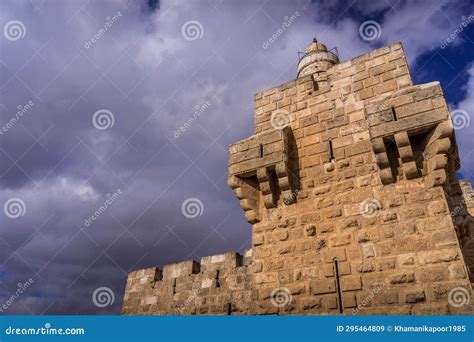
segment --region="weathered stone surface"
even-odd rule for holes
[[[468,270],[474,270],[474,196],[470,183],[456,180],[459,158],[449,112],[439,82],[413,86],[401,44],[397,43],[371,52],[342,63],[320,43],[314,41],[299,64],[299,78],[255,94],[254,135],[230,145],[228,181],[245,214],[241,217],[252,224],[252,248],[243,254],[229,253],[203,257],[199,262],[191,260],[163,267],[140,270],[128,274],[122,314],[162,315],[335,314],[342,312],[356,314],[473,314],[473,305],[454,308],[447,300],[451,290],[472,296]]]

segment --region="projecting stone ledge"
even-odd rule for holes
[[[234,190],[247,219],[251,223],[259,222],[261,218],[260,207],[261,198],[266,209],[276,208],[281,193],[284,203],[289,204],[293,202],[298,180],[297,173],[293,166],[297,161],[295,145],[290,126],[282,129],[257,134],[233,144],[230,147],[229,169],[228,184]]]
[[[398,176],[393,172],[399,167],[402,172],[398,178],[407,180],[425,176],[425,182],[429,187],[444,185],[449,178],[459,167],[459,158],[456,146],[453,142],[454,134],[447,105],[438,81],[427,84],[412,86],[403,89],[365,102],[365,114],[369,129],[373,149],[379,169],[382,184],[388,184],[396,181]],[[398,154],[398,160],[395,159]]]

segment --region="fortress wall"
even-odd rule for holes
[[[165,265],[161,270],[155,267],[136,271],[129,274],[127,282],[122,314],[155,314],[178,315],[201,314],[214,314],[225,315],[248,311],[251,295],[247,270],[251,260],[251,249],[242,256],[237,253],[227,253],[219,255],[203,257],[199,263],[193,260],[189,260],[175,264]]]
[[[247,219],[252,225],[252,256],[242,257],[235,253],[202,258],[199,264],[192,261],[134,272],[129,275],[123,310],[124,314],[174,314],[228,314],[472,314],[472,306],[455,307],[448,302],[451,291],[461,288],[471,295],[469,268],[474,270],[474,242],[471,225],[466,223],[472,212],[472,191],[466,182],[458,181],[455,173],[459,166],[456,142],[447,105],[439,82],[413,86],[401,44],[396,43],[331,67],[315,81],[308,75],[256,94],[255,135],[230,145],[228,182],[238,199]],[[462,213],[452,213],[464,198],[469,198]]]

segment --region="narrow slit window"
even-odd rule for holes
[[[396,121],[397,121],[397,117],[396,112],[394,107],[392,105],[391,109],[393,117],[393,120]]]
[[[332,160],[336,159],[334,157],[334,152],[333,147],[332,140],[329,140],[329,145],[330,159]]]
[[[262,157],[263,157],[264,153],[264,149],[263,144],[260,144],[259,149],[259,156]]]
[[[391,170],[392,176],[394,180],[399,180],[400,168],[401,167],[399,158],[400,158],[399,154],[398,149],[395,142],[393,140],[389,141],[384,141],[387,156]]]
[[[216,288],[220,288],[219,274],[220,272],[218,269],[216,273],[216,279],[215,277],[216,283]]]
[[[334,260],[335,271],[336,283],[337,287],[338,305],[339,311],[342,315],[343,311],[342,296],[342,293],[340,283],[339,264],[337,259]]]

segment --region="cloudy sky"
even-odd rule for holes
[[[253,133],[253,93],[296,78],[297,51],[303,51],[314,36],[330,48],[337,47],[342,61],[358,56],[375,48],[401,41],[407,54],[415,83],[440,80],[451,108],[459,115],[460,127],[456,132],[462,160],[461,177],[471,178],[474,173],[474,157],[471,153],[471,138],[474,128],[474,48],[474,7],[469,1],[263,1],[239,1],[205,0],[198,1],[96,0],[5,0],[0,3],[0,118],[0,262],[0,314],[118,314],[120,310],[127,273],[134,270],[229,251],[242,251],[250,246],[250,227],[226,181],[228,145]],[[361,37],[359,27],[371,19],[381,28],[374,37]],[[105,289],[108,297],[106,303],[97,302],[93,294]],[[23,293],[17,297],[19,286]]]

